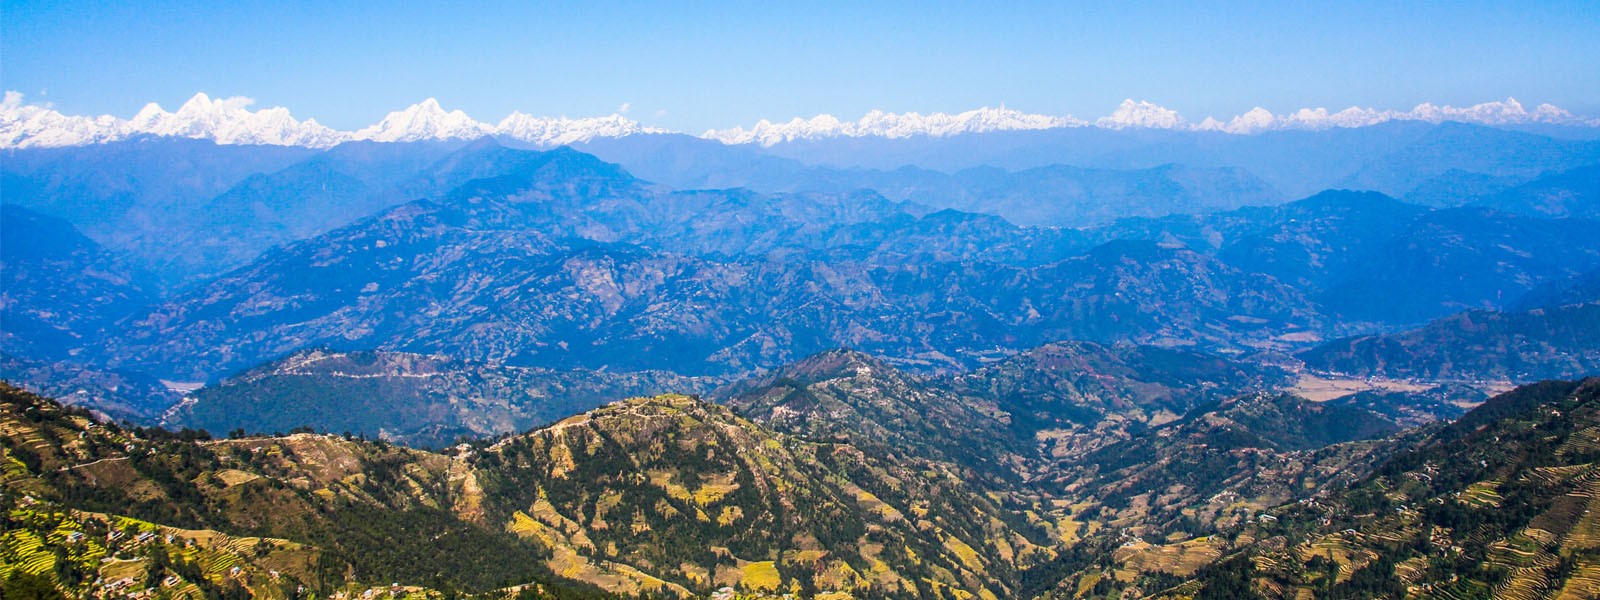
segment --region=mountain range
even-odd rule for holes
[[[399,142],[460,139],[500,136],[550,147],[601,138],[667,132],[658,128],[645,127],[618,114],[580,119],[536,117],[515,111],[497,124],[478,122],[459,110],[447,111],[433,97],[388,115],[375,124],[355,131],[337,131],[310,119],[298,121],[283,106],[251,111],[252,99],[241,97],[213,99],[201,91],[172,113],[151,102],[126,121],[109,115],[94,117],[65,115],[47,106],[25,104],[21,93],[9,90],[0,104],[0,147],[11,148],[74,146],[109,142],[143,135],[208,139],[221,144],[264,144],[325,148],[349,141]],[[1031,114],[1011,109],[986,107],[957,114],[888,113],[877,109],[851,123],[829,115],[778,123],[763,120],[748,130],[741,127],[706,131],[701,137],[729,144],[757,143],[766,147],[785,142],[844,137],[908,138],[1078,127],[1176,129],[1246,134],[1278,130],[1315,130],[1362,127],[1393,121],[1462,122],[1499,126],[1534,124],[1593,127],[1597,122],[1544,103],[1530,111],[1514,98],[1459,108],[1422,103],[1408,112],[1355,107],[1332,113],[1321,107],[1277,115],[1260,107],[1225,121],[1210,117],[1193,125],[1174,111],[1147,101],[1125,100],[1111,115],[1090,121],[1072,117]]]
[[[1307,111],[1195,122],[1153,103],[1128,101],[1103,120],[1037,115],[1001,107],[957,114],[873,113],[856,122],[820,117],[693,136],[650,129],[626,118],[544,119],[516,113],[493,125],[427,101],[351,132],[201,94],[173,113],[152,105],[131,119],[69,117],[7,94],[0,126],[0,590],[25,597],[838,598],[1223,598],[1580,597],[1600,578],[1592,519],[1596,379],[1600,371],[1599,126],[1555,108],[1500,101],[1462,109]]]
[[[1391,436],[1396,426],[1361,408],[1311,404],[1291,396],[1251,393],[1202,406],[1188,415],[1050,468],[1051,478],[1022,478],[1047,460],[1004,432],[1007,403],[972,404],[861,355],[828,353],[739,387],[728,408],[678,394],[615,402],[531,431],[434,453],[346,437],[305,433],[212,440],[200,433],[119,428],[10,386],[0,386],[7,533],[0,548],[11,586],[32,582],[79,592],[113,589],[259,590],[281,584],[322,594],[383,589],[480,593],[498,589],[579,598],[608,593],[680,596],[729,587],[751,594],[929,597],[964,590],[975,597],[1076,595],[1074,589],[1186,596],[1261,577],[1292,587],[1540,586],[1581,590],[1593,566],[1583,536],[1594,383],[1550,382],[1493,398],[1455,424]],[[1464,562],[1442,571],[1395,567],[1430,547]],[[1516,570],[1518,541],[1551,556],[1572,556],[1573,569],[1540,559],[1535,570]],[[1317,557],[1301,570],[1279,571],[1280,555]],[[1406,523],[1419,520],[1447,528],[1432,539]],[[1471,548],[1468,530],[1507,541]],[[1398,485],[1400,500],[1372,492]],[[1423,547],[1395,543],[1421,535]],[[968,443],[938,444],[956,433]],[[1234,560],[1254,553],[1272,562]]]
[[[117,289],[84,293],[94,281],[75,283],[77,297],[104,298],[99,305],[64,306],[47,296],[14,298],[6,310],[77,320],[53,327],[93,352],[78,359],[99,367],[147,372],[178,380],[211,380],[308,347],[398,350],[548,368],[666,369],[693,375],[738,373],[781,364],[830,347],[849,346],[932,368],[967,368],[993,357],[1059,340],[1125,341],[1238,353],[1298,351],[1324,339],[1409,326],[1464,310],[1512,307],[1526,294],[1600,268],[1592,221],[1510,214],[1479,207],[1428,209],[1372,193],[1328,192],[1293,203],[1184,216],[1122,219],[1086,230],[1017,226],[1003,219],[891,200],[871,192],[762,194],[745,190],[674,191],[633,177],[619,166],[573,150],[527,151],[481,142],[466,146],[345,145],[269,176],[248,177],[188,220],[204,239],[168,230],[157,240],[187,244],[197,258],[221,268],[260,248],[266,253],[231,272],[177,293],[159,294],[136,267],[118,267]],[[127,258],[79,237],[80,251],[33,245],[11,251],[10,264],[56,265],[48,279],[65,285],[96,269],[92,261]],[[394,197],[442,189],[443,195],[384,208]],[[354,217],[355,223],[292,242],[282,242]],[[13,219],[46,219],[8,204]],[[672,354],[634,351],[668,346],[682,349]],[[356,218],[364,202],[379,213]]]

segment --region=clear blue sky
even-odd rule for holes
[[[185,2],[3,1],[0,28],[0,86],[72,114],[130,115],[149,100],[172,109],[195,92],[256,97],[259,106],[288,106],[297,116],[344,129],[361,126],[430,95],[481,120],[494,122],[514,109],[549,117],[609,114],[627,102],[630,118],[687,132],[825,112],[852,119],[875,107],[892,111],[957,111],[998,103],[1033,112],[1101,117],[1127,97],[1156,101],[1194,119],[1238,114],[1258,105],[1280,112],[1305,106],[1407,108],[1424,101],[1462,105],[1514,96],[1526,104],[1553,103],[1586,115],[1600,115],[1600,2],[1325,3],[1287,7],[1277,3],[1238,3],[1221,8],[1204,3],[1015,3],[809,3],[495,3]]]

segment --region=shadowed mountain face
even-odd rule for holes
[[[1222,560],[1161,597],[1179,598],[1232,589],[1281,589],[1284,597],[1316,593],[1339,597],[1397,597],[1416,592],[1438,597],[1541,595],[1554,598],[1592,598],[1600,565],[1592,542],[1599,515],[1592,509],[1596,495],[1597,421],[1600,417],[1600,380],[1581,382],[1545,382],[1496,397],[1456,422],[1404,447],[1361,482],[1322,498],[1278,508],[1273,517],[1239,531],[1237,543],[1216,550]],[[1252,542],[1273,537],[1281,541],[1268,547]],[[1151,556],[1177,548],[1151,548]],[[1305,565],[1299,569],[1281,569],[1284,564]]]
[[[1024,455],[1032,454],[1028,444],[1012,439],[1003,427],[1011,417],[984,397],[961,393],[940,382],[905,373],[867,354],[835,349],[774,370],[769,374],[717,390],[715,395],[742,414],[784,433],[820,440],[837,440],[890,457],[950,460],[976,470],[970,477],[993,477],[1004,481]]]
[[[206,223],[206,212],[200,210],[208,201],[253,176],[278,171],[315,155],[317,150],[277,146],[219,145],[207,141],[165,138],[152,138],[100,145],[8,151],[0,167],[0,185],[5,191],[4,204],[15,204],[65,220],[100,243],[127,254],[143,270],[168,275],[158,267],[178,256],[191,256],[191,248],[179,242],[193,225]],[[165,278],[164,283],[182,285],[182,275]]]
[[[1011,414],[1011,424],[1018,434],[1031,438],[1041,430],[1095,426],[1112,416],[1143,425],[1171,420],[1199,405],[1252,390],[1267,389],[1288,383],[1288,374],[1277,369],[1236,362],[1194,352],[1146,346],[1104,345],[1086,342],[1070,342],[1044,345],[992,365],[955,377],[952,381],[955,387],[992,400]]]
[[[1429,210],[1374,193],[1331,191],[1278,207],[1244,209],[1211,215],[1124,221],[1092,232],[1097,239],[1152,239],[1184,244],[1246,271],[1266,273],[1306,294],[1333,320],[1353,328],[1414,324],[1466,309],[1496,309],[1510,305],[1542,284],[1565,281],[1600,266],[1600,244],[1591,233],[1600,223],[1577,219],[1540,219],[1475,208]]]
[[[315,350],[300,352],[195,391],[162,417],[163,427],[185,427],[220,432],[242,429],[250,433],[282,432],[304,427],[331,432],[349,432],[418,447],[443,447],[461,438],[476,439],[519,432],[620,399],[666,393],[693,393],[709,387],[709,383],[662,372],[627,373],[520,368],[468,362],[441,357],[389,352],[336,352]]]
[[[1414,427],[1442,420],[1447,421],[1456,419],[1467,412],[1468,408],[1482,403],[1489,396],[1480,390],[1459,384],[1444,384],[1419,391],[1390,391],[1368,390],[1330,400],[1328,405],[1357,407],[1368,410],[1390,420],[1403,427]]]
[[[1531,381],[1543,378],[1584,376],[1600,372],[1600,347],[1595,343],[1600,335],[1600,301],[1511,313],[1470,311],[1435,321],[1417,329],[1388,335],[1364,336],[1337,340],[1300,354],[1309,368],[1349,374],[1457,380],[1498,380]]]
[[[139,310],[155,298],[138,272],[117,256],[81,234],[68,223],[12,204],[0,204],[0,323],[0,346],[7,354],[58,361],[79,354],[95,343],[114,322]]]
[[[1591,302],[1600,301],[1600,270],[1595,270],[1566,280],[1549,282],[1535,289],[1521,299],[1517,306],[1517,310],[1530,310],[1538,308],[1554,308]]]
[[[1571,218],[1600,219],[1600,165],[1591,165],[1550,174],[1479,200],[1477,204],[1503,211],[1529,215],[1556,218]]]
[[[0,352],[0,373],[8,383],[37,392],[60,401],[64,404],[83,408],[114,421],[129,421],[137,423],[154,423],[169,408],[181,398],[181,394],[168,388],[163,382],[143,373],[98,370],[69,362],[26,358]]]
[[[1389,436],[1400,429],[1393,423],[1362,408],[1312,403],[1289,395],[1253,394],[1228,399],[1190,414],[1177,421],[1137,433],[1084,454],[1068,457],[1042,476],[1045,485],[1058,486],[1067,494],[1083,496],[1096,510],[1084,517],[1107,522],[1132,521],[1150,533],[1199,535],[1213,524],[1237,524],[1257,510],[1305,497],[1324,487],[1351,481],[1391,450],[1379,443],[1345,444]]]

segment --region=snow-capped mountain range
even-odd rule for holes
[[[503,137],[543,146],[553,146],[641,134],[671,133],[664,129],[645,126],[618,114],[580,119],[537,117],[515,111],[496,124],[476,121],[460,110],[447,111],[433,98],[389,114],[374,125],[354,131],[334,130],[311,119],[297,120],[282,106],[251,111],[252,99],[239,97],[215,99],[199,92],[172,113],[151,102],[130,119],[65,115],[46,106],[25,103],[20,92],[6,92],[0,106],[0,148],[61,147],[111,142],[137,136],[157,136],[207,139],[222,144],[267,144],[325,148],[349,141],[395,142]],[[776,123],[764,119],[748,129],[741,127],[705,131],[701,137],[729,144],[758,144],[764,147],[786,142],[844,137],[900,138],[1091,126],[1110,129],[1149,128],[1248,134],[1279,130],[1317,130],[1368,126],[1390,121],[1457,121],[1489,125],[1547,124],[1600,127],[1600,119],[1583,118],[1546,103],[1529,110],[1513,98],[1466,107],[1438,106],[1424,102],[1408,112],[1352,107],[1333,113],[1322,107],[1278,115],[1259,107],[1225,121],[1210,117],[1193,124],[1175,111],[1147,101],[1125,100],[1111,115],[1090,121],[1074,117],[1033,114],[1006,108],[981,108],[956,114],[873,111],[853,122],[825,114]]]
[[[47,107],[24,104],[20,93],[7,92],[0,106],[0,148],[54,147],[84,145],[114,141],[141,135],[209,139],[221,144],[267,144],[325,148],[349,141],[403,142],[428,140],[473,139],[488,136],[501,136],[544,146],[555,146],[608,137],[667,132],[662,129],[647,127],[618,115],[580,119],[533,117],[516,111],[496,125],[476,121],[460,110],[447,111],[432,97],[398,112],[391,112],[376,124],[353,132],[330,129],[311,119],[298,121],[283,107],[249,110],[253,101],[247,98],[212,99],[204,93],[197,94],[172,113],[151,102],[128,121],[107,115],[94,117],[64,115]]]
[[[1304,109],[1280,115],[1259,107],[1225,121],[1210,116],[1198,123],[1189,122],[1176,111],[1147,101],[1124,100],[1110,115],[1090,121],[1073,117],[1030,114],[1014,110],[985,108],[953,115],[942,113],[923,115],[916,113],[895,114],[874,111],[854,122],[842,121],[828,114],[776,124],[764,119],[748,130],[741,127],[707,131],[701,136],[731,144],[757,143],[765,147],[791,141],[873,136],[901,138],[919,135],[944,136],[957,134],[1092,126],[1117,130],[1135,128],[1210,131],[1241,135],[1280,130],[1319,130],[1370,126],[1390,121],[1463,122],[1495,126],[1541,124],[1600,127],[1600,119],[1583,118],[1551,104],[1542,104],[1530,111],[1512,97],[1504,101],[1483,103],[1468,107],[1437,106],[1426,102],[1407,112],[1354,107],[1333,113],[1324,108]]]
[[[1084,126],[1087,122],[1068,116],[1060,117],[1025,113],[1003,107],[997,108],[982,108],[953,115],[945,113],[922,114],[914,112],[899,114],[874,110],[856,121],[843,121],[831,115],[824,114],[808,119],[797,118],[779,123],[762,120],[749,130],[740,127],[708,131],[700,136],[730,144],[758,143],[764,147],[783,142],[841,137],[870,137],[904,138],[921,135],[940,137],[959,134],[1011,130],[1032,130]]]

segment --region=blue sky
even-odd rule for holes
[[[1283,6],[1278,3],[1014,3],[998,9],[986,3],[646,3],[642,2],[482,3],[168,2],[164,3],[4,1],[0,22],[0,86],[69,113],[130,115],[149,100],[172,109],[197,90],[218,96],[242,95],[339,128],[356,128],[430,95],[483,121],[495,121],[514,109],[539,115],[578,117],[612,113],[626,102],[630,118],[690,132],[825,112],[852,119],[869,110],[949,112],[1002,103],[1021,110],[1092,118],[1107,114],[1124,98],[1146,99],[1178,110],[1192,119],[1233,116],[1258,105],[1280,112],[1308,106],[1408,109],[1420,102],[1463,105],[1514,96],[1528,105],[1549,102],[1589,116],[1600,114],[1600,2],[1444,3],[1335,3]]]

